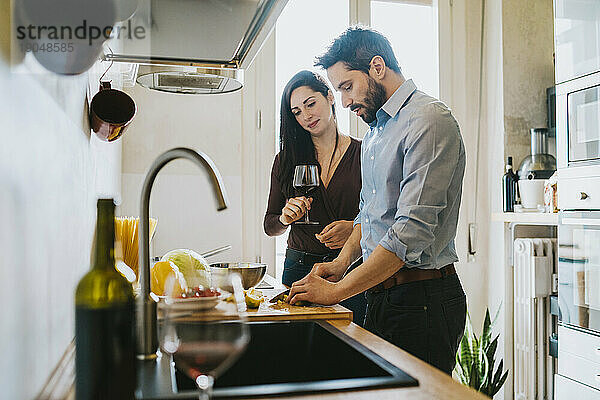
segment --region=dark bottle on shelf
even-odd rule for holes
[[[133,399],[136,385],[134,328],[134,298],[131,284],[115,269],[114,251],[115,229],[114,225],[115,207],[113,199],[98,199],[97,220],[93,254],[93,267],[78,283],[75,296],[76,384],[76,400],[104,399]]]
[[[509,156],[507,162],[506,171],[502,178],[503,202],[503,212],[514,212],[514,205],[516,201],[517,193],[517,186],[518,178],[516,174],[514,173],[512,163],[512,157]]]

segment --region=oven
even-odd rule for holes
[[[567,178],[584,177],[592,175],[596,176],[600,175],[600,71],[566,82],[556,85],[557,149],[557,160],[559,175]]]
[[[561,212],[558,232],[558,272],[560,321],[562,325],[588,330],[600,335],[600,211],[568,211]]]

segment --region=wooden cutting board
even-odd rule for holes
[[[268,303],[270,299],[285,290],[286,288],[271,277],[265,276],[265,281],[275,287],[274,289],[260,289],[266,298],[260,305],[259,309],[247,309],[247,317],[249,321],[278,321],[301,320],[326,320],[339,319],[352,320],[352,311],[338,304],[331,306],[322,306],[318,305],[304,306],[297,306],[284,303]],[[222,300],[213,310],[196,313],[188,313],[176,319],[182,321],[223,320],[231,319],[235,312],[234,304]]]

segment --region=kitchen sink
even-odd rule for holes
[[[390,387],[417,386],[418,381],[343,333],[321,321],[301,322],[250,322],[251,340],[245,352],[229,369],[215,380],[213,398],[228,398],[316,393],[334,391]],[[156,361],[140,361],[138,365],[138,390],[135,397],[146,399],[172,399],[197,398],[195,383],[175,368],[170,357],[164,356]]]

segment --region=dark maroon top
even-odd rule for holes
[[[351,137],[351,142],[334,173],[326,189],[321,182],[319,189],[310,193],[313,201],[309,215],[310,221],[318,221],[320,225],[301,225],[293,223],[290,225],[291,229],[288,239],[288,247],[297,250],[317,254],[326,254],[332,251],[316,239],[315,234],[321,232],[324,227],[335,220],[354,220],[359,210],[359,199],[361,187],[361,165],[360,161],[361,141]],[[264,229],[266,234],[270,236],[277,236],[283,234],[288,227],[279,221],[280,214],[287,200],[283,192],[278,178],[280,162],[280,154],[276,155],[272,169],[270,190],[266,214],[264,218]]]

